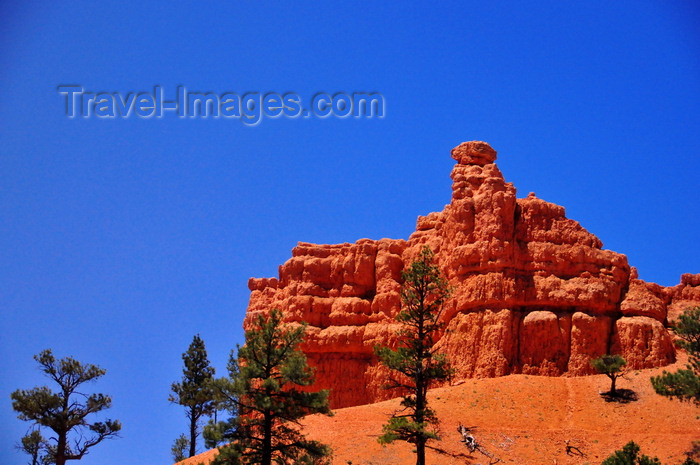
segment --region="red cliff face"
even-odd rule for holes
[[[591,374],[590,359],[609,352],[622,354],[633,369],[666,365],[674,360],[674,347],[666,327],[668,311],[678,313],[694,302],[700,302],[700,275],[684,275],[681,284],[671,289],[639,280],[624,255],[603,249],[601,241],[565,215],[564,208],[531,195],[517,200],[514,185],[506,182],[495,163],[496,153],[487,143],[474,141],[461,144],[451,152],[457,163],[452,172],[452,200],[443,211],[418,218],[416,230],[408,240],[360,240],[353,244],[321,245],[301,243],[292,250],[292,258],[279,268],[279,278],[250,279],[251,296],[244,327],[248,327],[256,314],[278,308],[284,311],[287,322],[308,322],[307,340],[303,348],[316,371],[317,387],[332,389],[332,404],[335,408],[374,402],[392,396],[382,388],[387,373],[373,355],[373,347],[379,344],[394,345],[397,326],[394,318],[400,306],[401,271],[410,264],[424,245],[430,246],[455,292],[444,308],[445,331],[438,344],[456,370],[455,378],[490,377],[516,373],[556,376]]]

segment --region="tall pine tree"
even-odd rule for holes
[[[433,382],[447,379],[451,372],[449,365],[444,355],[437,353],[434,345],[442,327],[439,320],[443,303],[449,298],[450,290],[446,280],[437,266],[433,264],[433,252],[426,246],[422,250],[419,256],[402,275],[403,281],[401,292],[401,310],[397,315],[397,320],[402,323],[402,328],[398,333],[399,345],[395,350],[385,347],[376,347],[376,353],[382,363],[399,375],[390,377],[389,387],[401,389],[408,392],[401,402],[405,413],[395,413],[383,428],[384,433],[379,439],[379,443],[389,443],[399,439],[415,445],[416,465],[425,465],[425,444],[430,440],[439,439],[437,428],[438,420],[433,410],[428,407],[427,392]]]
[[[220,453],[211,465],[250,464],[272,465],[314,463],[326,463],[330,451],[328,447],[318,442],[307,440],[300,430],[298,420],[305,415],[319,413],[331,415],[327,390],[314,392],[307,389],[314,381],[313,372],[307,364],[306,357],[298,348],[303,340],[305,325],[291,326],[282,324],[282,312],[273,309],[267,318],[259,314],[252,329],[246,332],[246,341],[244,347],[238,347],[237,357],[233,351],[228,365],[229,377],[217,381],[223,402],[234,416],[227,422],[222,422],[215,428],[217,439],[230,444],[220,448]]]
[[[172,393],[169,397],[169,401],[184,406],[186,410],[186,415],[189,421],[189,457],[196,455],[196,446],[200,420],[204,416],[213,414],[215,409],[213,384],[215,371],[208,359],[204,342],[199,335],[195,335],[187,351],[182,356],[184,363],[182,382],[172,383],[171,387]],[[176,442],[182,439],[178,438]]]

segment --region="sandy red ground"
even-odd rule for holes
[[[434,389],[429,393],[429,400],[440,420],[442,441],[432,444],[444,450],[446,454],[428,451],[427,463],[435,465],[470,464],[487,464],[490,460],[479,452],[469,453],[456,430],[459,423],[476,428],[474,435],[486,450],[505,463],[523,465],[566,464],[599,464],[613,452],[632,440],[641,446],[643,453],[657,457],[666,465],[681,464],[694,439],[700,441],[700,409],[692,404],[669,400],[654,393],[648,378],[661,373],[662,369],[629,372],[625,379],[618,380],[618,388],[634,390],[639,400],[625,404],[606,402],[598,393],[609,389],[609,378],[602,376],[550,378],[524,375],[514,375],[498,378],[468,380],[456,386]],[[400,442],[387,446],[378,445],[377,439],[387,418],[399,407],[399,399],[379,403],[336,410],[334,417],[314,416],[305,419],[304,424],[308,436],[331,445],[334,451],[333,465],[406,465],[416,463],[411,445]],[[583,451],[584,457],[566,455],[564,440]],[[211,451],[182,463],[192,465],[211,457]],[[682,360],[674,366],[666,368],[673,371],[682,365]]]

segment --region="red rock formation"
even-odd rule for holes
[[[611,352],[623,354],[629,368],[638,369],[667,364],[675,361],[672,341],[670,336],[663,324],[653,318],[641,316],[623,317],[616,321],[612,341]]]
[[[638,279],[636,269],[633,268],[630,278],[629,287],[625,297],[620,306],[621,313],[625,316],[646,316],[662,322],[666,321],[667,312],[667,308],[671,298],[671,294],[670,290],[655,283],[648,283]]]
[[[682,284],[670,289],[639,280],[624,255],[603,249],[601,241],[565,215],[564,208],[537,198],[534,194],[519,200],[512,184],[506,183],[495,162],[496,152],[485,142],[466,142],[451,151],[457,163],[452,172],[452,201],[443,211],[418,218],[416,230],[408,240],[362,239],[353,244],[321,245],[301,243],[292,250],[292,258],[279,268],[279,279],[250,279],[251,297],[245,324],[246,328],[257,314],[277,307],[285,312],[287,321],[309,323],[304,350],[316,370],[317,386],[330,389],[333,407],[351,406],[388,398],[393,394],[382,389],[387,373],[374,357],[373,346],[381,344],[395,345],[396,322],[394,318],[400,306],[401,270],[413,260],[424,245],[429,245],[455,293],[446,304],[442,317],[446,329],[438,345],[450,358],[457,379],[523,373],[546,375],[580,375],[593,373],[589,360],[609,352],[621,353],[633,369],[658,366],[674,361],[674,349],[665,326],[667,309],[700,299],[700,275],[684,275]]]
[[[670,295],[670,302],[668,308],[668,320],[673,321],[682,313],[689,308],[693,307],[700,306],[700,274],[683,274],[679,285],[667,289]]]

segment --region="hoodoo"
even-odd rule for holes
[[[455,380],[473,377],[493,377],[516,373],[553,376],[591,374],[590,360],[608,352],[622,354],[633,369],[661,366],[673,362],[676,356],[666,322],[689,305],[700,303],[700,275],[683,275],[680,285],[668,288],[639,280],[624,254],[602,249],[601,241],[575,221],[565,217],[565,208],[538,198],[533,194],[518,200],[514,186],[506,181],[495,163],[497,152],[484,142],[474,141],[460,144],[451,151],[457,163],[452,170],[452,200],[443,211],[418,217],[416,230],[408,240],[359,240],[353,244],[318,245],[300,242],[292,251],[292,257],[279,268],[279,278],[250,278],[251,295],[244,326],[248,326],[258,313],[277,308],[283,311],[288,322],[306,321],[309,325],[304,350],[316,372],[317,388],[331,388],[331,404],[336,408],[374,402],[392,396],[382,388],[387,374],[374,355],[373,346],[392,343],[397,326],[394,318],[400,306],[401,271],[411,263],[425,244],[435,252],[435,259],[454,291],[442,314],[446,329],[438,344],[455,368]]]

